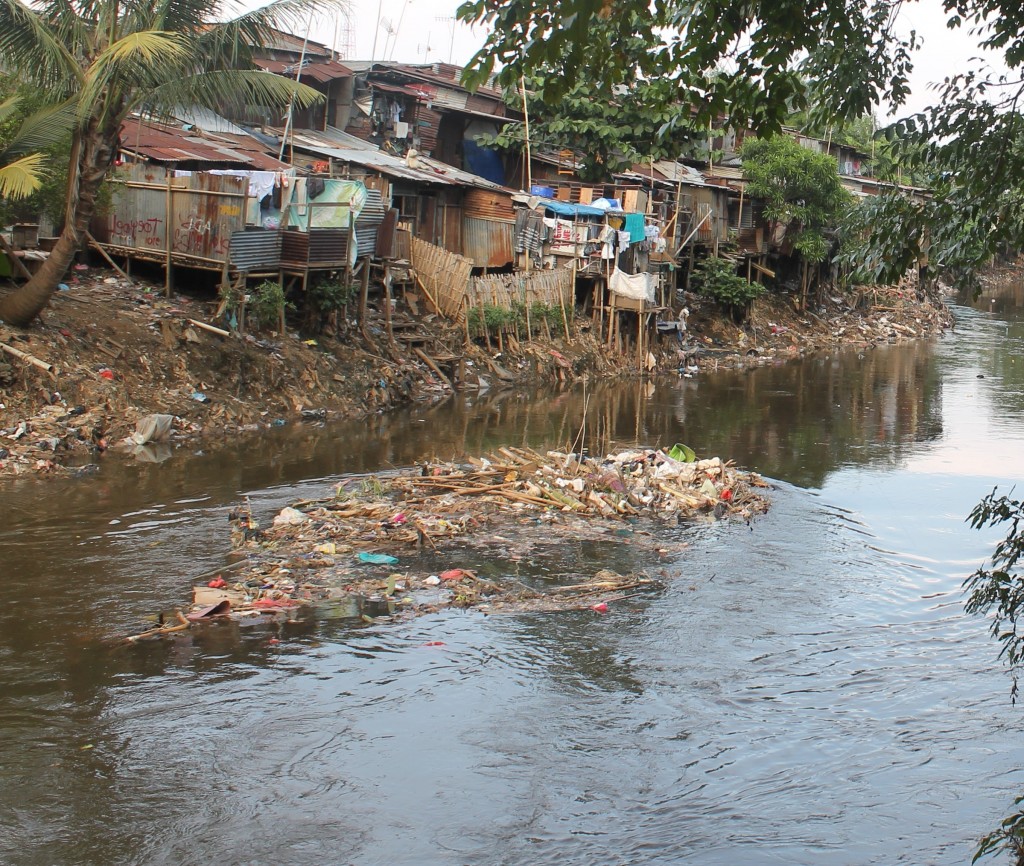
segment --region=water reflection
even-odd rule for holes
[[[960,616],[956,587],[984,546],[962,526],[971,490],[1024,459],[1018,372],[1019,325],[982,309],[961,311],[959,334],[936,341],[845,353],[759,369],[532,393],[512,391],[409,409],[355,424],[291,427],[196,452],[183,448],[161,463],[109,462],[91,479],[13,485],[5,491],[5,602],[0,612],[0,861],[23,866],[59,863],[371,863],[818,863],[963,862],[1013,787],[1003,757],[1016,743],[1004,687],[982,627]],[[483,453],[507,444],[540,449],[586,446],[593,453],[632,443],[676,443],[727,457],[782,481],[771,513],[752,525],[683,529],[691,550],[669,564],[674,579],[662,590],[616,604],[606,618],[590,612],[491,618],[453,613],[380,629],[310,611],[278,625],[224,625],[144,646],[115,646],[108,639],[187,594],[191,576],[224,562],[227,505],[246,495],[264,516],[293,498],[328,491],[337,476]],[[579,545],[518,566],[499,556],[480,567],[541,578],[545,568],[636,567],[627,546]],[[963,460],[969,450],[987,457],[983,465]]]

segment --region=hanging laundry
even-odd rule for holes
[[[638,243],[645,240],[645,224],[644,215],[639,213],[626,213],[624,223],[624,231],[628,232],[630,236],[630,243]]]
[[[617,295],[635,300],[644,300],[653,304],[655,300],[654,285],[654,278],[652,274],[644,272],[630,276],[617,268],[612,273],[608,282],[608,289]]]
[[[516,252],[528,252],[535,255],[541,252],[545,231],[545,223],[543,217],[536,211],[524,209],[517,212],[515,235],[515,242],[514,247]]]

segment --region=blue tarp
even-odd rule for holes
[[[607,211],[587,205],[577,204],[571,204],[554,200],[542,199],[540,205],[557,215],[565,217],[590,216],[602,217],[606,215]]]
[[[505,172],[501,157],[496,150],[480,146],[472,139],[464,139],[463,144],[466,166],[469,171],[494,183],[500,185],[505,185]]]

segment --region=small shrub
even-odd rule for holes
[[[285,305],[285,296],[283,286],[277,281],[264,281],[255,287],[250,296],[249,307],[250,314],[258,328],[276,328],[279,324],[281,312]]]
[[[740,313],[744,314],[753,300],[764,293],[764,287],[755,282],[748,283],[744,278],[736,274],[734,264],[728,259],[713,257],[706,257],[695,266],[691,279],[695,291],[712,299],[729,309],[733,314]]]
[[[313,283],[309,288],[307,296],[309,302],[318,312],[326,314],[340,310],[353,299],[356,291],[356,285],[346,284],[341,279],[321,279]]]

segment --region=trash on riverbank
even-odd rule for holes
[[[502,447],[495,456],[469,459],[467,464],[427,464],[397,474],[348,479],[330,499],[298,501],[280,511],[265,529],[258,525],[248,507],[232,512],[233,557],[237,560],[214,579],[195,586],[190,620],[207,620],[224,614],[236,619],[276,612],[290,615],[300,606],[316,606],[338,616],[406,619],[446,608],[473,609],[487,614],[586,610],[604,614],[613,603],[663,585],[672,576],[662,569],[654,578],[644,572],[620,574],[607,568],[585,576],[567,566],[565,556],[551,554],[566,546],[627,546],[646,563],[660,564],[687,547],[670,528],[684,522],[749,519],[767,510],[766,481],[717,458],[684,462],[656,449],[631,449],[597,459],[577,454]],[[559,568],[546,568],[543,578],[518,576],[537,560],[558,563]],[[673,454],[691,456],[689,449],[676,447]]]

